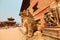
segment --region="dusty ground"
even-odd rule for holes
[[[1,28],[3,29],[0,28],[0,40],[26,40],[27,37],[26,37],[25,33],[26,29],[21,27],[14,27],[16,28],[11,28],[5,29]],[[30,40],[56,40],[49,37],[45,36],[41,37],[41,33],[39,32],[37,32],[35,33],[39,35],[36,35],[29,39]]]
[[[18,27],[14,28],[12,28],[6,29],[0,29],[0,40],[25,40],[26,39],[24,34],[22,33]]]

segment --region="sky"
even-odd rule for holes
[[[8,19],[7,18],[11,17],[15,18],[15,21],[20,23],[21,21],[21,17],[19,15],[20,9],[22,4],[22,0],[0,0],[0,21],[4,21]]]

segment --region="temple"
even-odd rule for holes
[[[6,21],[1,21],[0,23],[0,27],[7,27],[5,26],[10,27],[16,27],[16,22],[14,20],[16,19],[12,18],[8,18],[8,20]]]
[[[40,27],[42,26],[42,27],[44,27],[44,29],[42,28],[43,29],[42,32],[43,38],[45,38],[45,40],[60,40],[60,0],[23,0],[20,12],[23,12],[23,11],[28,9],[31,14],[33,15],[34,18],[34,20],[40,20],[41,26]],[[48,38],[46,39],[46,38]],[[45,36],[45,37],[44,36]],[[38,39],[38,38],[37,39]]]

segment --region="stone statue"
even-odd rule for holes
[[[42,34],[41,31],[42,30],[42,26],[40,25],[40,19],[37,21],[37,20],[34,20],[33,16],[31,15],[31,13],[29,12],[29,10],[24,10],[23,12],[20,13],[20,15],[23,21],[22,22],[24,27],[26,27],[27,30],[26,30],[27,40],[30,40],[30,39],[33,40],[33,39],[30,38],[34,38],[36,36],[38,40],[38,37],[40,38]],[[37,35],[37,36],[36,35]]]
[[[33,36],[33,31],[34,25],[33,27],[34,22],[34,18],[33,17],[29,11],[30,10],[24,10],[24,11],[20,13],[20,17],[21,16],[23,21],[22,22],[24,27],[26,27],[27,31],[26,29],[26,33],[29,38]]]

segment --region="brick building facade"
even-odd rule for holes
[[[45,22],[44,19],[44,13],[49,9],[51,4],[53,3],[54,4],[53,2],[56,0],[42,0],[44,1],[40,0],[23,0],[21,8],[20,12],[21,11],[26,10],[28,8],[31,14],[34,16],[35,20],[36,20],[40,19],[41,24],[43,27]]]

